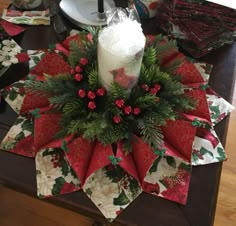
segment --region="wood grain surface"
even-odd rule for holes
[[[7,188],[0,186],[0,226],[11,226],[15,225],[20,226],[65,226],[92,226],[92,220],[70,211],[45,202],[40,200],[35,199],[23,194]],[[228,160],[223,165],[223,171],[222,171],[220,187],[214,226],[232,226],[236,225],[236,192],[235,188],[236,184],[236,142],[235,138],[236,128],[236,111],[231,114],[226,145],[226,149],[228,156]],[[6,8],[10,4],[10,0],[0,0],[0,13],[2,13],[2,9]],[[236,106],[236,92],[234,92],[233,105]]]
[[[228,131],[227,139],[225,148],[228,156],[228,161],[224,162],[221,176],[221,180],[219,192],[218,197],[216,213],[214,226],[225,226],[223,225],[232,226],[236,226],[236,188],[235,190],[236,184],[236,176],[235,178],[236,172],[236,135],[235,137],[236,131],[236,110],[231,113]],[[236,108],[236,85],[234,91],[233,104]],[[236,68],[235,71],[236,74]]]

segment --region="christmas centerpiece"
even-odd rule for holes
[[[211,65],[195,62],[178,51],[176,42],[161,35],[157,36],[146,36],[145,48],[139,46],[132,46],[131,51],[127,51],[124,37],[119,38],[115,32],[109,33],[110,40],[124,41],[122,51],[114,57],[107,47],[110,43],[99,43],[105,29],[89,27],[82,31],[74,33],[63,42],[59,43],[47,50],[29,51],[30,60],[30,72],[27,77],[2,90],[2,95],[19,116],[0,145],[1,149],[30,157],[35,157],[37,177],[37,188],[39,197],[46,197],[79,190],[83,190],[108,220],[114,220],[142,191],[183,204],[186,204],[192,165],[208,164],[226,159],[224,150],[214,130],[214,125],[220,121],[234,108],[207,86]],[[133,17],[120,10],[118,14],[113,14],[113,21],[109,26],[121,26],[125,23],[132,25]],[[136,29],[140,32],[140,27],[136,24]],[[144,37],[139,33],[140,41]]]

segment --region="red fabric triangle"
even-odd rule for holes
[[[211,123],[211,119],[210,115],[209,108],[206,96],[206,92],[202,90],[198,89],[197,90],[193,90],[189,91],[186,92],[186,95],[193,98],[193,99],[197,100],[197,104],[195,109],[193,110],[185,111],[187,114],[195,116],[196,119],[198,117],[206,119],[209,123]]]
[[[112,163],[110,161],[108,158],[109,156],[113,156],[112,146],[111,145],[105,146],[98,142],[97,142],[94,148],[94,151],[91,158],[88,170],[86,177],[86,179],[92,174],[98,170],[103,168],[108,165]]]
[[[176,157],[185,161],[188,162],[189,160],[174,148],[173,146],[166,142],[164,142],[164,147],[166,150],[165,155],[167,156]]]
[[[191,122],[185,121],[177,120],[175,121],[168,121],[166,125],[162,127],[162,131],[164,136],[165,141],[171,145],[174,148],[190,162],[191,162],[192,151],[192,147],[195,135],[196,135],[196,127],[192,126]]]
[[[2,19],[0,19],[0,23],[5,30],[8,34],[9,36],[13,36],[17,35],[21,33],[26,29],[22,27],[14,24]]]
[[[79,137],[75,139],[70,143],[68,145],[69,152],[65,152],[65,154],[67,158],[68,161],[80,180],[82,185],[84,184],[84,182],[88,168],[92,153],[93,152],[94,144],[80,137]]]
[[[38,149],[46,145],[52,141],[54,140],[54,138],[55,134],[59,131],[61,127],[60,127],[59,123],[61,116],[60,114],[41,114],[39,118],[35,118],[34,138],[35,147]]]
[[[140,181],[138,173],[135,165],[134,160],[131,153],[125,154],[123,149],[122,151],[122,143],[120,142],[118,142],[117,147],[117,152],[116,157],[119,158],[119,156],[122,160],[119,163],[119,164],[126,172],[132,176],[138,181]]]
[[[141,180],[141,184],[143,184],[143,181],[148,171],[152,165],[155,159],[158,157],[150,147],[149,145],[144,142],[141,138],[135,137],[135,139],[132,143],[133,150],[132,150],[134,161],[135,161],[139,176],[140,180]]]

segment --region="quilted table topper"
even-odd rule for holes
[[[161,129],[164,139],[163,149],[154,150],[138,136],[134,136],[131,153],[126,154],[123,149],[122,140],[113,145],[104,145],[97,141],[92,142],[72,134],[62,140],[55,139],[55,135],[60,129],[61,115],[49,111],[51,107],[47,96],[39,96],[26,90],[25,85],[29,80],[44,81],[46,75],[58,76],[58,74],[69,73],[71,68],[66,59],[70,52],[69,43],[73,40],[79,40],[79,34],[68,37],[63,43],[58,43],[54,49],[47,50],[27,51],[30,58],[30,74],[22,80],[18,81],[2,90],[2,96],[6,101],[19,116],[1,143],[0,149],[29,157],[35,158],[36,164],[38,197],[47,197],[82,190],[110,222],[114,219],[133,201],[143,192],[149,193],[184,205],[187,199],[189,184],[191,177],[191,170],[193,166],[213,163],[225,160],[227,155],[214,130],[214,126],[222,120],[233,110],[233,106],[219,96],[208,86],[208,82],[212,66],[204,63],[196,62],[186,57],[176,49],[164,57],[161,63],[162,69],[169,67],[174,59],[179,58],[185,59],[176,72],[181,78],[181,82],[185,85],[187,95],[198,100],[194,110],[181,112],[183,118],[175,121],[169,120]],[[169,42],[163,37],[162,46]],[[150,35],[147,39],[154,38]]]

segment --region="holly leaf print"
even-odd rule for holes
[[[55,180],[55,184],[53,185],[52,192],[53,195],[57,195],[61,193],[60,192],[63,186],[66,182],[64,178],[62,177],[60,177]]]
[[[214,119],[216,119],[220,116],[221,112],[220,111],[219,106],[211,106],[209,107],[212,112],[212,113],[211,117]]]
[[[220,157],[217,157],[218,160],[221,161],[226,159],[226,155],[223,148],[218,147],[217,150],[218,153]]]
[[[200,153],[202,155],[209,154],[213,159],[214,157],[213,153],[207,150],[206,148],[202,147],[201,146]]]
[[[130,201],[129,200],[124,191],[123,189],[122,191],[118,197],[119,198],[114,198],[113,204],[116,205],[120,206],[129,204]]]
[[[168,156],[167,155],[166,160],[168,164],[169,165],[174,168],[176,168],[176,163],[174,158],[170,156]]]
[[[18,94],[17,93],[13,88],[9,94],[9,99],[12,101],[14,101],[17,97]]]

